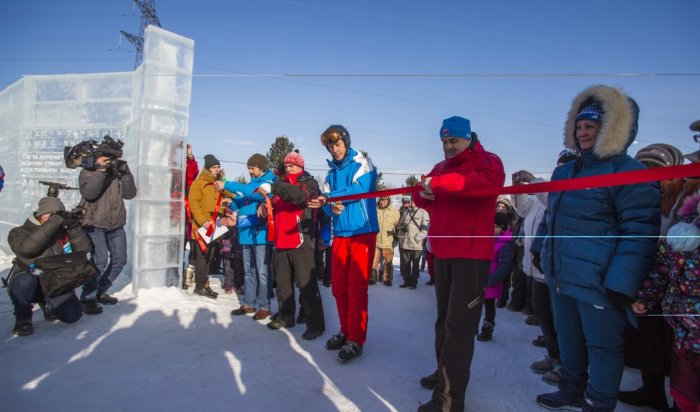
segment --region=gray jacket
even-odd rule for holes
[[[111,171],[90,170],[82,169],[79,176],[79,189],[84,201],[85,215],[83,226],[92,226],[108,230],[116,229],[125,225],[126,221],[126,211],[124,200],[133,199],[137,193],[133,175],[129,172],[121,176]]]
[[[423,242],[427,235],[430,221],[429,214],[423,209],[414,206],[405,209],[400,218],[398,227],[406,227],[405,232],[400,233],[399,238],[399,245],[401,249],[414,250],[423,250]]]

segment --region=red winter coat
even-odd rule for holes
[[[271,185],[274,196],[273,201],[273,212],[275,227],[275,235],[274,244],[277,249],[294,249],[302,247],[312,249],[314,248],[313,236],[315,223],[315,210],[307,208],[307,201],[320,195],[318,183],[310,174],[304,172],[298,176],[286,176],[284,182],[276,182]]]
[[[436,200],[427,200],[416,194],[414,198],[416,205],[430,210],[431,221],[428,236],[433,254],[440,259],[462,258],[491,260],[494,248],[494,221],[497,196],[473,198],[465,197],[471,190],[499,187],[504,187],[505,173],[500,157],[484,150],[480,142],[476,141],[471,149],[467,149],[453,158],[439,162],[427,176],[433,177],[430,184]]]

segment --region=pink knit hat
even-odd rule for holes
[[[285,156],[283,163],[286,164],[292,164],[297,166],[303,169],[304,167],[304,159],[298,152],[294,151],[289,153]]]

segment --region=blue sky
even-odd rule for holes
[[[442,156],[438,133],[442,119],[456,114],[469,118],[485,147],[502,158],[508,174],[521,168],[548,175],[561,148],[564,117],[575,94],[594,83],[620,86],[641,105],[640,132],[630,154],[655,141],[673,144],[686,153],[698,149],[687,126],[700,117],[700,42],[697,19],[700,14],[700,2],[694,1],[466,1],[358,1],[205,0],[197,1],[155,0],[162,27],[195,40],[195,59],[189,135],[197,156],[215,153],[230,178],[245,173],[244,161],[254,152],[266,153],[276,136],[285,135],[299,148],[314,176],[324,174],[327,153],[319,142],[319,135],[329,124],[340,123],[349,129],[354,147],[368,152],[388,183],[399,187],[409,173],[426,173]],[[138,32],[139,18],[129,0],[91,1],[4,1],[0,5],[0,89],[26,75],[133,71],[134,55],[131,45],[119,37],[119,30]]]

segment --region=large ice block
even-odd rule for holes
[[[87,140],[101,141],[105,134],[125,141],[124,157],[135,177],[139,195],[127,203],[128,213],[127,230],[129,264],[121,276],[132,277],[134,289],[176,284],[182,272],[181,264],[184,250],[184,149],[188,131],[194,44],[192,40],[150,25],[145,31],[143,64],[133,72],[26,76],[0,92],[0,161],[6,172],[5,186],[0,195],[0,248],[10,254],[6,236],[11,228],[21,224],[36,206],[38,199],[46,195],[46,187],[39,184],[39,179],[77,187],[79,169],[68,169],[63,162],[63,148]],[[60,192],[60,197],[69,209],[77,205],[81,197],[76,189]]]

